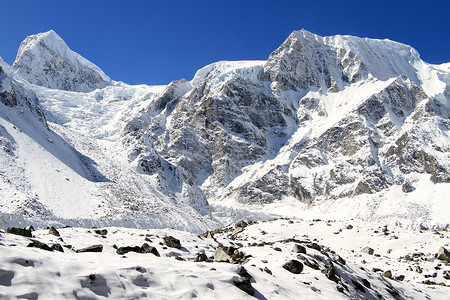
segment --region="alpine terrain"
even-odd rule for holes
[[[164,86],[132,85],[112,80],[98,67],[70,49],[57,33],[51,31],[27,37],[21,44],[11,67],[0,58],[0,227],[9,229],[0,236],[0,247],[7,254],[0,261],[0,297],[97,299],[102,297],[129,298],[205,298],[229,297],[236,299],[252,295],[260,299],[293,299],[305,292],[308,298],[394,299],[445,298],[450,294],[445,282],[428,291],[414,285],[431,277],[443,282],[450,279],[450,253],[433,256],[440,246],[449,246],[450,202],[450,63],[435,65],[424,62],[414,48],[397,42],[341,35],[322,37],[304,30],[295,31],[264,61],[220,61],[201,68],[191,80],[181,79]],[[82,258],[78,274],[64,254],[87,249],[88,243],[103,246],[86,251],[108,252],[99,273],[88,274],[102,255]],[[42,252],[44,242],[29,239],[32,233],[19,232],[24,238],[10,235],[27,225],[40,229],[47,227],[60,228],[61,238],[54,240],[43,230],[34,231],[35,236],[64,252],[55,256]],[[52,281],[77,277],[72,282],[41,294],[34,292]],[[143,253],[153,253],[149,267],[137,266]],[[108,227],[116,236],[102,232],[92,233],[85,228]],[[171,245],[169,235],[179,236],[184,247]],[[201,275],[213,269],[213,282],[204,283]],[[117,256],[136,251],[131,256],[132,266]],[[216,263],[222,261],[246,265],[243,269]],[[157,271],[153,265],[161,254],[166,259]],[[146,245],[119,250],[126,243],[142,243]],[[202,262],[195,271],[187,264],[194,261]],[[298,260],[289,260],[290,266],[282,265],[294,252]],[[235,228],[222,226],[245,219]],[[20,290],[12,288],[21,280],[26,283]],[[172,283],[164,282],[157,274],[169,277]],[[232,293],[228,292],[229,284],[239,287]],[[48,279],[37,282],[33,279],[44,275]],[[405,253],[394,252],[405,245]],[[34,275],[25,271],[33,265]],[[372,244],[372,251],[360,249]],[[424,231],[422,238],[412,232]],[[61,265],[58,270],[44,266]],[[382,273],[389,268],[395,275]],[[214,268],[205,264],[214,261]]]

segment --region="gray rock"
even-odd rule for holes
[[[442,247],[441,246],[436,256],[439,260],[441,260],[445,261],[450,262],[450,253],[446,248]]]
[[[254,295],[254,291],[250,281],[250,279],[243,279],[241,280],[233,280],[233,282],[235,285],[237,287],[248,294],[252,296]]]
[[[219,262],[226,262],[233,263],[234,259],[235,251],[236,253],[237,249],[233,247],[225,247],[221,245],[219,245],[216,249],[216,250],[214,254],[214,261]]]
[[[165,245],[169,247],[174,248],[180,249],[181,247],[181,245],[180,240],[177,239],[171,236],[166,236],[168,237],[163,237],[163,241]]]
[[[139,253],[140,249],[140,247],[138,246],[126,246],[122,247],[119,247],[116,251],[117,254],[121,255],[125,254],[129,252],[135,252]]]
[[[282,266],[282,267],[292,273],[296,274],[300,274],[303,270],[303,264],[300,262],[296,260],[291,260],[287,262]]]
[[[373,255],[374,253],[374,249],[371,248],[367,246],[368,247],[364,247],[361,251],[363,253],[370,254],[368,255]]]
[[[99,235],[107,235],[108,231],[105,229],[98,229],[94,231],[96,232],[95,233]]]
[[[144,243],[140,248],[139,253],[145,254],[148,253],[154,254],[154,255],[159,257],[160,255],[156,248],[147,244],[148,243]]]
[[[208,260],[208,258],[206,254],[204,253],[199,253],[195,259],[195,262],[204,262]]]
[[[58,236],[59,238],[60,234],[56,228],[52,226],[49,228],[49,229],[48,233],[54,235],[54,236]]]
[[[88,247],[76,250],[76,253],[95,252],[102,252],[103,248],[103,245],[93,245]]]

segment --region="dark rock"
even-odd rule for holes
[[[187,261],[185,259],[180,256],[175,257],[176,260],[183,261]]]
[[[321,251],[322,249],[322,247],[316,243],[311,243],[306,246],[308,247],[314,249],[318,251]]]
[[[63,248],[60,244],[56,243],[57,244],[52,244],[51,248],[56,251],[63,252],[64,252]]]
[[[370,255],[373,255],[374,253],[374,249],[373,249],[369,247],[364,247],[361,251],[362,253],[366,253]]]
[[[233,281],[233,282],[235,285],[237,287],[248,294],[252,296],[254,295],[254,291],[252,286],[251,285],[250,279],[245,279],[241,280],[238,281],[234,280]]]
[[[204,253],[199,253],[195,259],[195,262],[204,262],[208,260],[208,258],[206,254]]]
[[[6,233],[7,233],[24,236],[27,237],[32,237],[32,235],[31,230],[30,230],[23,228],[9,227],[8,229],[7,227]]]
[[[95,252],[102,252],[103,248],[103,245],[93,245],[88,247],[76,250],[76,253]]]
[[[171,236],[166,236],[168,237],[163,237],[163,241],[166,246],[173,248],[179,249],[181,248],[181,244],[179,240]]]
[[[402,191],[405,193],[409,193],[415,190],[415,189],[411,184],[410,182],[406,181],[402,186]]]
[[[294,244],[293,249],[292,251],[296,253],[299,253],[306,254],[306,248],[303,246],[298,244]]]
[[[311,260],[307,259],[307,258],[300,254],[300,255],[297,256],[297,258],[301,259],[304,263],[307,266],[313,269],[318,270],[321,268],[319,266],[315,261]]]
[[[303,270],[303,264],[300,262],[296,260],[291,260],[287,262],[282,266],[282,267],[292,273],[296,274],[300,274]]]
[[[450,272],[449,270],[445,270],[444,272],[443,270],[443,278],[447,280],[450,280]]]
[[[276,247],[272,248],[276,251],[281,252],[282,250],[282,249],[278,247]]]
[[[90,274],[88,277],[92,282],[95,281],[96,277],[96,275],[94,274]]]
[[[53,251],[53,249],[46,244],[36,240],[31,240],[31,244],[30,242],[27,247],[33,247],[41,249],[48,251]]]
[[[140,246],[139,253],[144,254],[150,253],[156,255],[154,256],[160,257],[160,255],[156,248],[147,244],[148,243],[144,243],[141,247]]]
[[[337,285],[336,287],[337,289],[340,293],[344,293],[344,287],[341,285]]]
[[[348,225],[346,228],[349,230],[353,229],[353,225]]]
[[[272,271],[266,267],[264,267],[263,271],[264,269],[264,273],[265,272],[271,275],[272,275]]]
[[[441,260],[445,261],[450,262],[450,253],[446,248],[442,247],[441,246],[436,256],[439,260]]]
[[[393,289],[387,289],[387,291],[390,292],[388,293],[392,295],[394,299],[400,299],[400,295],[398,291],[392,288]]]
[[[362,283],[363,283],[365,287],[370,288],[371,288],[371,286],[370,282],[366,279],[364,279],[366,278],[362,279]]]
[[[121,255],[125,254],[129,252],[135,252],[139,253],[140,249],[140,247],[138,246],[126,246],[122,247],[119,247],[116,251],[117,254]]]
[[[59,238],[60,234],[55,227],[51,226],[53,227],[50,227],[48,233],[54,235],[54,236],[58,236]]]
[[[334,267],[331,265],[329,265],[327,269],[326,269],[324,273],[326,277],[330,280],[336,282],[337,284],[339,280],[338,279],[336,275],[336,273]]]
[[[362,292],[365,293],[366,291],[363,285],[362,285],[357,281],[353,279],[351,281],[357,290]]]
[[[404,275],[400,275],[393,278],[396,280],[401,281],[402,281],[406,278],[405,277]]]
[[[248,226],[248,223],[244,221],[241,221],[235,224],[235,228],[244,228]]]
[[[107,235],[108,231],[105,229],[98,229],[94,231],[96,232],[95,233],[99,235],[103,235],[101,236]]]
[[[248,272],[242,265],[239,269],[238,274],[245,279],[251,279],[252,277]]]
[[[32,225],[27,225],[29,226],[24,227],[24,229],[29,230],[32,232],[36,230],[35,229]]]

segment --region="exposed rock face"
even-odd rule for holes
[[[450,253],[446,248],[442,247],[441,246],[437,254],[437,258],[444,261],[450,262]]]
[[[21,76],[31,83],[50,88],[70,91],[83,92],[89,92],[98,88],[102,88],[113,83],[99,68],[68,48],[64,41],[52,30],[51,31],[27,37],[22,43],[20,47],[15,61],[12,67],[15,73]]]
[[[7,228],[6,232],[12,234],[20,235],[23,236],[28,237],[32,237],[32,235],[31,230],[23,229],[24,228],[9,227],[11,228]]]

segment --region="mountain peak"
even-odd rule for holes
[[[80,92],[89,92],[98,88],[102,88],[112,83],[111,79],[98,67],[70,49],[64,41],[53,29],[49,31],[29,36],[21,43],[14,63],[12,67],[15,73],[21,76],[29,82],[38,85],[44,86],[49,88]]]

